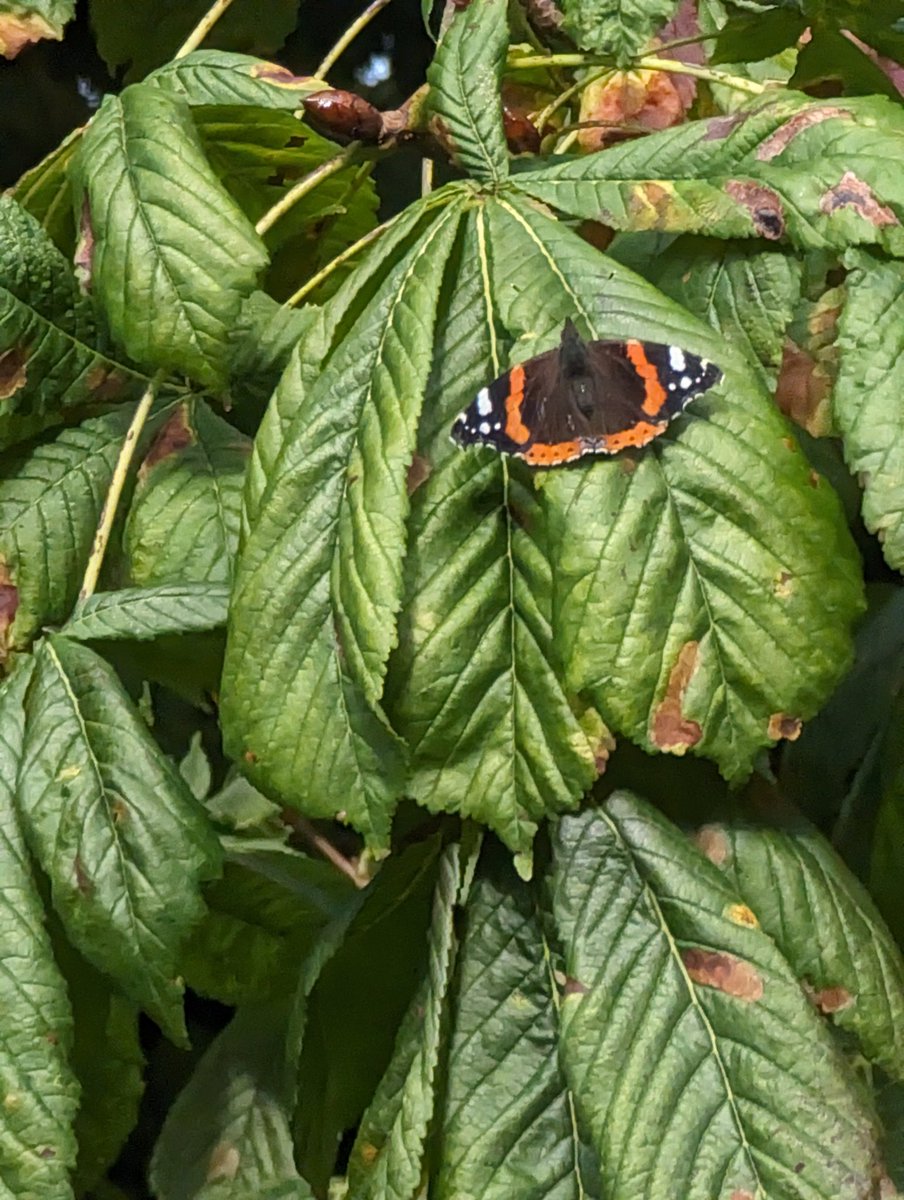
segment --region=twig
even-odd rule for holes
[[[707,34],[697,33],[699,34],[676,39],[658,45],[654,47],[658,54],[688,45],[696,44],[710,40],[717,40],[719,33]]]
[[[729,87],[753,95],[760,95],[768,90],[768,85],[675,60],[663,59],[648,54],[636,59],[632,65],[634,69],[656,70],[671,73],[691,76]],[[555,66],[572,67],[607,66],[614,71],[618,69],[615,63],[608,59],[597,56],[564,53],[558,54],[516,57],[508,60],[507,69],[513,71]]]
[[[389,4],[392,0],[373,0],[367,8],[343,33],[325,56],[317,68],[315,74],[317,78],[325,79],[329,71],[340,56],[378,13]]]
[[[212,28],[231,5],[234,0],[216,0],[173,57],[179,59],[195,50],[204,40]]]
[[[109,487],[105,498],[90,555],[86,567],[78,599],[83,601],[94,593],[121,496],[135,450],[164,372],[157,373],[148,385],[137,406],[119,452]]]
[[[641,56],[636,63],[637,67],[648,70],[654,70],[694,77],[732,88],[750,95],[761,95],[768,90],[768,85],[701,67],[675,60],[659,58],[655,56]]]
[[[295,832],[342,873],[352,880],[356,887],[362,889],[366,887],[369,881],[360,876],[352,863],[336,849],[328,839],[319,834],[313,824],[294,810],[284,809],[282,813],[282,819]]]
[[[360,147],[361,142],[352,142],[338,154],[318,167],[300,180],[269,210],[256,223],[256,232],[262,236],[287,212],[303,197],[325,179],[341,170],[350,163]]]
[[[531,114],[531,119],[541,133],[550,118],[558,109],[575,95],[614,70],[611,66],[607,66],[574,83],[558,95],[544,108],[535,114]]]

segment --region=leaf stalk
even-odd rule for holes
[[[82,602],[94,593],[104,559],[110,535],[131,463],[139,440],[164,373],[160,370],[150,381],[137,406],[122,444],[103,506],[94,540],[85,571],[78,599]]]
[[[352,161],[361,146],[360,142],[354,141],[333,158],[326,161],[296,183],[285,195],[258,220],[255,227],[257,234],[262,236],[299,201],[325,179],[341,170]]]
[[[329,71],[341,55],[377,14],[390,4],[391,0],[372,0],[363,13],[351,23],[327,53],[315,71],[315,77],[325,79]]]
[[[215,0],[215,2],[207,12],[175,54],[173,59],[179,59],[194,51],[205,39],[213,27],[232,4],[234,0]]]

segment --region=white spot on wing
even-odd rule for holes
[[[477,412],[482,416],[486,416],[490,414],[492,410],[492,402],[490,398],[488,389],[485,387],[478,393],[477,400]]]
[[[491,428],[490,423],[486,421],[482,421],[479,426],[479,432],[484,435],[490,434]]]
[[[686,361],[684,353],[679,347],[673,346],[669,346],[669,362],[672,369],[677,372],[684,371],[686,365]]]
[[[682,389],[687,389],[691,387],[692,381],[690,377],[686,375],[683,375],[679,382]]]

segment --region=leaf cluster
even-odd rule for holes
[[[769,5],[700,0],[691,34],[669,0],[474,0],[421,9],[439,39],[422,88],[391,112],[232,46],[247,45],[258,4],[237,0],[210,49],[192,47],[193,6],[137,4],[132,27],[98,0],[91,6],[100,53],[129,74],[92,117],[0,200],[0,952],[8,967],[0,1012],[0,1063],[8,1081],[0,1175],[10,1198],[119,1197],[110,1169],[137,1123],[145,1077],[163,1119],[148,1176],[158,1200],[579,1196],[855,1200],[903,1187],[904,979],[901,939],[903,569],[904,117],[896,85],[900,12],[839,0]],[[638,339],[682,348],[718,363],[723,379],[646,449],[548,471],[448,440],[455,413],[507,369],[555,346],[567,319],[588,339]],[[60,33],[73,6],[41,0],[0,15],[2,44]],[[380,167],[415,150],[423,195],[377,223]],[[211,1031],[185,1020],[185,989],[236,1011]],[[277,4],[255,32],[261,51],[293,28],[294,5]],[[168,1045],[208,1047],[165,1085]],[[138,1015],[160,1029],[144,1071]]]

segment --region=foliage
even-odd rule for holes
[[[90,119],[0,198],[0,915],[4,975],[0,1059],[8,1086],[0,1132],[0,1192],[17,1200],[120,1196],[179,1200],[605,1197],[609,1200],[864,1200],[903,1189],[904,961],[902,954],[904,567],[904,206],[900,7],[811,0],[766,4],[648,0],[476,0],[416,5],[438,39],[422,85],[394,109],[328,85],[344,42],[307,76],[260,56],[308,34],[304,7],[239,0],[209,29],[201,5],[139,4],[127,22],[114,4],[93,0],[90,16],[101,56],[125,73]],[[482,447],[463,452],[447,436],[457,413],[506,370],[555,347],[567,319],[587,338],[662,342],[716,362],[722,379],[647,447],[544,471]],[[0,0],[0,46],[11,57],[29,41],[61,35],[71,4]],[[417,162],[422,196],[395,206],[383,191],[386,167]]]

